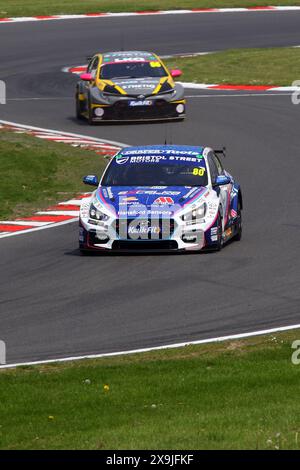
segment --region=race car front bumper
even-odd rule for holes
[[[94,122],[109,121],[125,121],[170,120],[183,119],[185,116],[185,111],[186,105],[185,100],[171,101],[167,101],[163,99],[147,100],[144,101],[152,104],[132,104],[140,102],[138,100],[126,99],[122,99],[111,105],[93,104],[91,105],[92,119]]]
[[[186,225],[179,219],[170,219],[170,233],[164,235],[163,230],[160,229],[157,235],[153,236],[149,234],[136,238],[132,238],[127,235],[122,237],[119,227],[120,222],[118,219],[108,223],[104,223],[98,226],[92,225],[81,220],[79,222],[79,246],[81,251],[92,251],[105,252],[123,251],[127,252],[138,251],[147,251],[151,252],[158,251],[199,251],[209,248],[214,248],[216,241],[214,234],[216,233],[216,227],[210,227],[206,232],[202,224],[198,224],[192,227]]]

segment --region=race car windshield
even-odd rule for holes
[[[167,75],[162,65],[157,61],[153,62],[132,62],[116,63],[104,64],[100,69],[100,78],[103,79],[133,78],[154,77],[163,77]]]
[[[177,164],[163,163],[155,164],[151,163],[135,164],[131,163],[126,165],[118,164],[113,161],[107,170],[102,181],[102,186],[205,186],[208,184],[207,173],[204,160],[201,160],[201,164],[197,163]]]

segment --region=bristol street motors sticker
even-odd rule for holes
[[[127,163],[127,162],[129,159],[129,157],[126,157],[121,154],[120,154],[116,156],[116,163],[119,164],[123,164]]]

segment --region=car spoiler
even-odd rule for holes
[[[215,154],[220,155],[224,157],[226,157],[226,148],[225,146],[221,149],[216,149],[214,150]]]

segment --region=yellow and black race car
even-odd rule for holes
[[[123,51],[119,52],[112,52],[94,55],[89,62],[86,73],[82,74],[76,88],[76,112],[77,118],[86,117],[90,125],[96,122],[106,121],[173,120],[182,120],[185,116],[185,107],[184,90],[182,85],[174,82],[173,78],[181,76],[181,70],[173,70],[169,71],[157,55],[153,53],[138,51]]]

